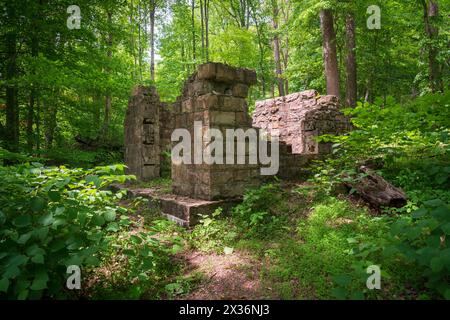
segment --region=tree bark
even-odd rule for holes
[[[16,11],[13,3],[10,2],[7,6],[7,17],[9,21],[6,23],[10,24],[8,32],[5,34],[6,56],[5,70],[6,90],[6,111],[5,148],[16,153],[19,148],[19,121],[18,90],[17,85],[13,83],[14,79],[17,74],[17,47],[16,22]]]
[[[150,61],[150,71],[151,81],[155,83],[155,20],[156,4],[156,0],[150,0],[150,42],[151,56]]]
[[[441,72],[441,68],[437,59],[439,52],[438,48],[435,42],[439,36],[439,29],[435,22],[439,16],[439,6],[437,1],[431,0],[423,0],[422,2],[424,9],[424,14],[425,30],[427,35],[429,39],[428,50],[428,60],[429,78],[430,88],[433,93],[440,91],[443,91],[443,85]]]
[[[362,165],[358,170],[365,176],[356,182],[345,182],[346,187],[354,188],[363,199],[375,207],[379,208],[382,207],[395,207],[400,208],[407,204],[407,196],[401,189],[397,188],[388,182],[383,178],[367,167]]]
[[[356,51],[356,39],[355,22],[354,13],[349,13],[346,18],[346,43],[347,47],[346,68],[346,104],[351,107],[356,107],[357,95],[357,74]]]
[[[196,57],[196,41],[195,22],[195,0],[192,0],[191,3],[191,13],[192,17],[191,18],[192,36],[192,50],[194,63],[195,63]],[[195,70],[195,65],[194,68]]]
[[[204,0],[204,4],[205,8],[204,7],[205,26],[205,48],[206,62],[209,62],[209,0]]]
[[[106,89],[105,101],[104,116],[102,132],[101,136],[102,140],[106,141],[109,133],[110,119],[112,104],[112,100],[111,93],[109,88]],[[108,45],[107,53],[107,57],[110,62],[112,55],[112,48],[113,40],[112,31],[110,30],[107,37],[107,47]],[[107,14],[107,20],[109,28],[112,28],[112,13],[110,10]],[[105,71],[108,75],[110,72],[110,67],[108,66]]]
[[[206,0],[200,0],[201,21],[201,37],[202,49],[201,54],[202,58],[202,62],[204,62],[205,58],[205,24],[204,11],[204,7],[203,2]]]
[[[337,96],[339,99],[340,95],[339,78],[339,74],[337,58],[336,35],[334,28],[334,24],[332,11],[328,9],[323,9],[320,13],[321,26],[322,30],[323,38],[323,44],[324,66],[327,90],[327,94]]]
[[[279,36],[277,35],[278,30],[278,26],[279,8],[276,0],[272,0],[272,7],[273,13],[272,22],[272,26],[275,33],[273,40],[274,58],[276,70],[276,79],[278,88],[279,96],[285,96],[285,89],[284,82],[282,76],[283,73],[281,61],[280,44]]]
[[[261,76],[260,75],[262,90],[262,94],[264,98],[266,94],[265,68],[264,67],[264,51],[262,37],[262,33],[261,29],[260,24],[258,20],[256,9],[253,5],[251,11],[252,17],[256,27],[258,43],[259,55],[259,61]],[[252,3],[249,3],[249,8],[251,4]]]

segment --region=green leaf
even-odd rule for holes
[[[43,198],[37,197],[33,197],[35,198],[32,198],[30,205],[32,211],[36,213],[42,211],[44,208],[46,204],[46,202]]]
[[[37,291],[39,290],[43,290],[47,288],[47,281],[45,280],[41,280],[35,279],[32,284],[30,288],[33,290]]]
[[[111,210],[106,211],[104,215],[104,217],[107,222],[111,222],[115,220],[116,218],[116,213],[115,211],[111,209]]]
[[[3,225],[6,221],[6,217],[4,213],[0,210],[0,225]]]
[[[31,223],[31,217],[28,215],[23,215],[16,217],[13,221],[13,225],[17,227],[25,227],[30,225]]]
[[[17,256],[13,256],[9,261],[7,265],[10,266],[16,266],[16,267],[20,266],[24,264],[28,261],[28,257],[24,255],[15,255]]]
[[[48,190],[48,195],[51,201],[56,202],[60,201],[61,197],[61,195],[59,191],[50,190],[49,192]]]
[[[65,211],[65,207],[57,207],[55,210],[55,215],[57,216],[63,214]]]
[[[172,251],[171,249],[172,254],[176,254],[182,251],[183,251],[183,246],[177,245],[179,244],[174,244],[172,247]]]
[[[90,175],[85,178],[85,179],[88,184],[91,183],[92,183],[98,188],[99,188],[101,184],[101,180],[100,180],[99,176],[95,175]]]
[[[131,241],[136,244],[140,244],[142,243],[142,239],[141,238],[134,235],[131,235],[130,238]]]
[[[350,298],[352,300],[364,300],[365,298],[365,296],[363,292],[358,292],[360,291],[351,293]]]
[[[6,278],[2,278],[0,281],[0,292],[4,292],[6,293],[9,287],[9,280]]]
[[[119,225],[115,222],[111,222],[113,223],[109,223],[106,229],[106,231],[111,232],[115,232],[119,231]]]
[[[34,279],[30,288],[35,291],[42,290],[47,288],[47,283],[49,279],[47,272],[43,271],[41,271],[37,273]]]
[[[441,258],[439,257],[433,257],[430,262],[430,266],[433,272],[439,272],[443,270],[444,266],[444,264]]]
[[[29,290],[27,289],[23,289],[25,290],[20,291],[17,297],[18,300],[26,300],[29,294]]]
[[[44,264],[44,256],[42,254],[38,254],[34,256],[31,259],[31,261],[37,264]]]
[[[33,231],[31,231],[25,234],[23,234],[18,238],[17,243],[21,244],[25,244],[31,237],[33,233]]]
[[[431,212],[431,215],[435,218],[441,221],[450,221],[450,209],[446,206],[442,206],[435,209]]]
[[[333,282],[341,287],[345,287],[349,285],[351,283],[352,279],[350,276],[346,275],[340,275],[332,277],[332,280]]]
[[[417,210],[412,213],[412,217],[416,219],[419,218],[423,217],[424,216],[428,213],[428,210],[424,208],[421,208]]]
[[[43,216],[39,219],[39,223],[44,226],[48,226],[52,224],[53,224],[54,220],[53,214],[51,213],[49,213]]]
[[[447,223],[441,226],[442,231],[447,235],[450,235],[450,222]]]
[[[89,257],[85,260],[85,263],[90,266],[98,266],[100,263],[100,261],[97,257],[91,256]]]
[[[331,295],[337,299],[340,300],[342,300],[346,299],[347,295],[347,293],[345,289],[341,287],[336,287],[338,288],[333,288],[331,291]]]
[[[447,300],[450,300],[450,288],[446,290],[444,294],[444,298]]]
[[[98,215],[95,215],[92,220],[94,225],[97,226],[103,226],[105,224],[105,220],[102,216]]]
[[[424,202],[425,205],[431,207],[437,207],[445,205],[445,203],[440,199],[432,199],[434,200],[429,200]]]

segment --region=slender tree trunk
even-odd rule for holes
[[[36,98],[36,138],[36,150],[39,151],[40,149],[40,121],[41,123],[40,117],[41,119],[40,113],[41,115],[40,108],[40,100],[38,95]]]
[[[289,43],[290,45],[289,33],[286,33],[284,47],[282,51],[283,53],[283,63],[284,71],[285,73],[288,68],[289,64]],[[284,22],[286,24],[289,22],[290,18],[291,4],[290,0],[284,0],[284,3],[282,7],[284,9],[282,10]],[[284,79],[285,89],[285,95],[289,95],[289,81],[288,79]]]
[[[48,108],[44,118],[45,124],[45,132],[44,130],[45,136],[46,148],[50,150],[53,146],[57,122],[57,98],[56,98],[47,103]],[[53,94],[54,97],[58,97],[59,91],[60,90],[55,90],[54,89]]]
[[[139,73],[139,79],[142,83],[143,79],[143,75],[142,64],[143,58],[142,39],[142,25],[141,27],[142,20],[142,16],[141,9],[140,0],[139,0],[138,7],[138,14],[139,18],[138,27],[138,53]]]
[[[206,0],[200,0],[201,21],[201,37],[202,49],[201,53],[202,61],[203,63],[205,59],[205,27],[204,9],[203,2]]]
[[[261,75],[262,93],[264,97],[266,93],[266,91],[265,72],[264,63],[264,51],[261,36],[261,32],[260,27],[255,14],[254,20],[257,32],[258,43],[259,53],[259,62],[261,73]]]
[[[439,16],[439,6],[437,1],[433,0],[424,0],[422,1],[424,8],[424,17],[425,27],[426,33],[429,39],[428,50],[428,58],[429,80],[431,91],[434,92],[443,91],[443,84],[442,80],[441,69],[437,58],[439,51],[435,42],[439,36],[439,29],[435,22]]]
[[[112,99],[111,95],[110,88],[106,89],[105,101],[104,116],[102,132],[101,136],[103,141],[106,141],[108,137],[109,131],[112,103]],[[107,52],[107,56],[109,63],[112,57],[112,41],[113,43],[112,31],[109,31],[107,38],[107,45],[108,47]],[[112,26],[112,13],[110,10],[107,14],[107,20],[109,28],[113,27]],[[109,65],[105,70],[108,75],[111,72]]]
[[[6,80],[9,82],[6,86],[6,147],[12,151],[18,151],[19,145],[19,127],[18,92],[17,86],[15,84],[11,83],[17,74],[17,65],[16,61],[17,55],[17,40],[15,31],[11,31],[6,36],[7,59],[6,66]]]
[[[325,9],[320,12],[320,16],[323,38],[323,45],[324,65],[325,75],[327,86],[327,94],[336,96],[340,98],[339,81],[339,74],[337,58],[336,35],[334,28],[333,16],[332,11],[328,9]]]
[[[278,30],[278,22],[279,10],[277,0],[272,0],[272,4],[273,14],[272,24],[275,34],[273,39],[274,57],[275,64],[276,70],[276,79],[278,87],[279,96],[285,96],[285,91],[284,82],[282,76],[283,72],[282,70],[279,35],[277,34]]]
[[[346,68],[346,104],[351,107],[356,107],[357,95],[357,74],[356,51],[356,41],[355,22],[354,13],[349,13],[346,18],[346,43],[347,47]]]
[[[209,0],[204,0],[204,9],[205,27],[205,51],[206,61],[209,62]]]
[[[135,33],[134,35],[135,30],[135,26],[134,9],[134,2],[135,1],[131,0],[130,5],[130,14],[131,34],[131,48],[133,59],[133,80],[137,80],[137,70],[136,72],[137,64],[137,60],[135,46],[136,46],[135,39]]]
[[[150,0],[150,42],[151,54],[150,71],[151,81],[155,83],[155,18],[156,4],[156,0]]]
[[[195,64],[196,56],[196,41],[195,22],[195,0],[192,0],[191,3],[191,18],[192,36],[192,56]],[[195,66],[194,64],[194,68],[195,70]]]

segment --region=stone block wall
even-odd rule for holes
[[[257,102],[255,111],[253,117],[253,126],[259,128],[266,130],[269,134],[275,130],[278,130],[280,135],[280,142],[284,142],[290,148],[292,154],[300,154],[304,155],[309,154],[327,154],[330,150],[330,145],[316,142],[315,137],[325,134],[341,134],[349,131],[349,121],[339,110],[338,101],[335,96],[320,96],[314,89],[302,92],[296,93],[286,96]]]
[[[160,110],[164,107],[161,103],[154,87],[149,87],[139,86],[135,88],[129,103],[125,119],[125,161],[127,168],[126,173],[136,175],[139,180],[149,180],[160,176],[160,155],[161,151],[160,144],[160,121],[159,123]]]
[[[194,121],[202,121],[202,134],[209,128],[219,129],[222,133],[224,140],[224,164],[214,164],[210,165],[204,164],[172,164],[172,187],[175,194],[206,200],[227,199],[241,196],[246,188],[259,183],[260,172],[258,164],[252,165],[248,164],[248,153],[246,157],[246,164],[225,164],[225,145],[226,129],[250,129],[252,121],[248,114],[248,108],[246,99],[250,85],[256,84],[256,72],[246,69],[233,68],[223,64],[215,63],[208,63],[199,66],[197,72],[187,80],[180,101],[180,110],[175,116],[175,128],[184,128],[190,131],[191,137],[194,137]],[[194,156],[194,143],[192,140],[192,163]],[[206,147],[206,141],[203,146]]]
[[[314,89],[273,99],[257,101],[253,119],[248,115],[248,108],[246,100],[250,86],[256,84],[256,72],[247,69],[237,68],[217,63],[206,63],[198,67],[197,71],[185,83],[181,96],[172,104],[162,103],[154,87],[137,86],[130,100],[125,121],[125,161],[128,167],[127,173],[136,175],[139,180],[148,180],[162,176],[165,167],[171,170],[173,194],[206,200],[229,199],[240,197],[248,187],[259,185],[263,179],[259,164],[249,164],[250,153],[258,151],[250,149],[246,140],[246,149],[245,164],[225,164],[226,154],[225,140],[227,129],[241,129],[245,131],[253,127],[265,131],[272,136],[278,130],[280,142],[280,166],[278,176],[287,179],[300,179],[306,175],[306,167],[311,160],[325,157],[331,150],[331,143],[318,143],[314,138],[324,134],[342,134],[350,129],[349,121],[339,110],[337,98],[333,96],[320,96]],[[223,164],[194,164],[194,125],[196,121],[201,121],[200,136],[210,128],[218,129],[222,132],[224,144]],[[169,155],[176,142],[171,142],[172,132],[177,128],[189,130],[191,137],[191,164],[173,164]],[[207,141],[203,141],[203,148],[207,147]],[[237,148],[235,144],[235,161]]]
[[[280,142],[280,167],[278,175],[282,178],[293,179],[304,177],[307,173],[305,169],[310,161],[314,159],[322,158],[331,152],[331,143],[318,143],[315,138],[324,134],[342,134],[350,130],[350,123],[347,117],[339,111],[339,102],[335,96],[321,96],[314,90],[309,90],[282,97],[257,102],[253,118],[253,126],[265,130],[269,135],[278,130]]]

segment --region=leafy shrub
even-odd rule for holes
[[[227,246],[231,246],[238,235],[237,231],[234,227],[230,225],[230,221],[227,219],[220,219],[223,211],[221,207],[216,210],[210,215],[200,215],[199,224],[195,226],[190,235],[190,241],[192,246],[204,252],[214,251],[222,254]]]
[[[172,263],[171,255],[182,250],[181,237],[170,235],[164,236],[165,232],[173,227],[171,221],[155,221],[149,230],[134,222],[129,221],[129,228],[108,236],[109,244],[107,251],[102,254],[102,262],[99,269],[94,272],[93,278],[97,280],[90,290],[90,294],[96,298],[106,299],[139,299],[144,298],[151,299],[158,298],[165,290],[164,284],[166,280],[178,267]]]
[[[439,199],[434,199],[425,202],[423,206],[413,213],[411,217],[405,217],[395,222],[392,226],[390,232],[393,237],[392,244],[385,248],[385,253],[389,255],[399,254],[417,266],[427,281],[425,285],[447,299],[450,299],[450,205]]]
[[[101,189],[114,182],[123,182],[134,177],[123,175],[123,166],[119,165],[95,168],[90,170],[59,168],[47,168],[38,163],[34,163],[11,167],[0,167],[0,233],[0,298],[36,299],[41,297],[64,298],[70,295],[64,288],[66,280],[66,266],[75,265],[86,268],[98,265],[100,254],[108,245],[107,234],[118,230],[128,224],[126,216],[117,221],[117,214],[124,214],[127,210],[114,205],[114,201],[122,197],[123,193],[115,193]]]
[[[281,202],[282,196],[282,190],[279,184],[266,184],[259,188],[247,190],[242,203],[233,208],[233,214],[237,221],[239,226],[245,235],[252,236],[265,237],[279,229],[281,220],[280,216],[276,215],[275,207]]]

